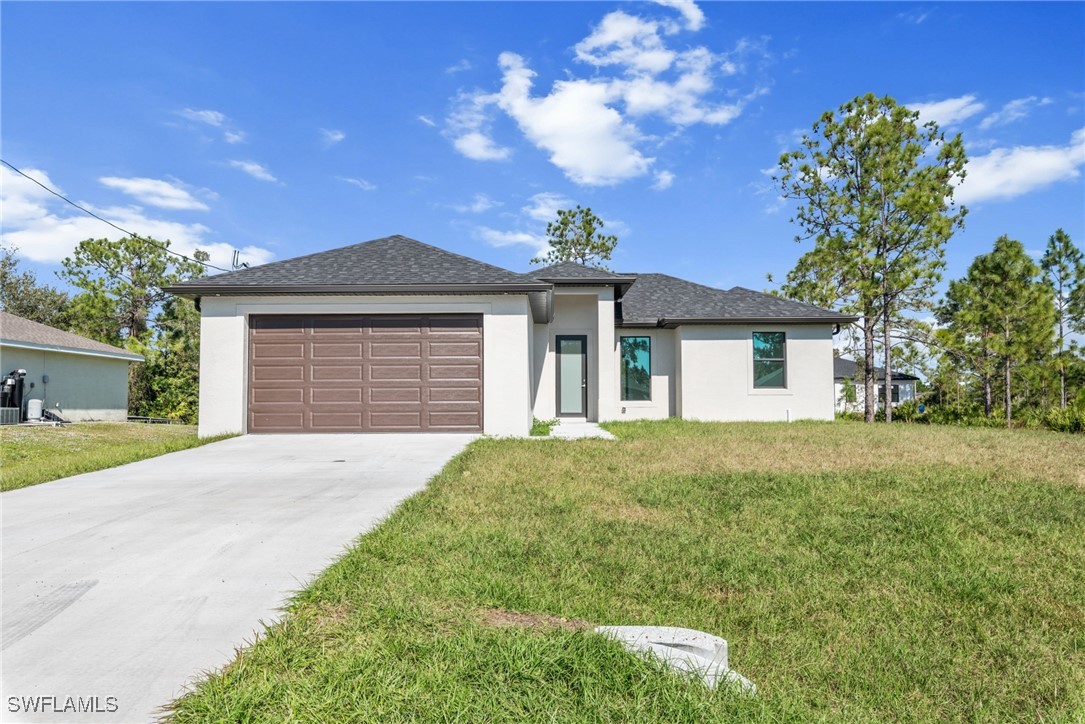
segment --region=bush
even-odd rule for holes
[[[1042,420],[1043,425],[1054,432],[1085,433],[1085,403],[1066,407],[1066,409],[1052,408],[1043,413]]]

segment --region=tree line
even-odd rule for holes
[[[965,419],[979,410],[986,421],[1001,411],[1005,424],[1012,427],[1016,408],[1042,412],[1074,408],[1078,421],[1085,421],[1085,360],[1070,335],[1085,334],[1085,266],[1081,252],[1062,228],[1054,232],[1038,265],[1021,242],[1005,236],[996,239],[992,250],[975,258],[963,278],[950,281],[942,299],[935,294],[945,268],[945,245],[963,226],[968,210],[954,201],[954,191],[967,176],[967,159],[960,133],[948,139],[933,120],[921,124],[917,113],[889,98],[866,94],[824,113],[794,151],[782,154],[774,181],[783,196],[796,202],[797,241],[814,243],[788,274],[780,292],[792,298],[853,313],[859,318],[854,345],[865,395],[864,418],[870,423],[878,417],[877,362],[884,366],[883,400],[891,400],[892,372],[900,360],[913,367],[931,367],[932,403]],[[892,404],[884,405],[884,420],[893,420]]]
[[[88,239],[79,243],[72,255],[64,259],[59,276],[78,292],[71,294],[39,281],[32,271],[20,269],[16,249],[8,247],[0,248],[0,302],[8,313],[75,333],[143,355],[145,363],[129,365],[129,414],[153,417],[167,417],[193,424],[198,415],[199,315],[191,301],[164,293],[163,287],[203,275],[207,253],[195,252],[195,261],[170,254],[168,241],[129,237],[120,240]]]

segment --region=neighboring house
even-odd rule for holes
[[[865,409],[865,389],[862,379],[862,371],[854,360],[837,357],[833,360],[836,401],[836,410],[840,412],[857,412]],[[916,397],[916,384],[920,378],[906,373],[892,372],[891,397],[893,406],[906,401],[914,401]],[[884,407],[884,393],[885,373],[884,368],[875,368],[878,388],[878,407]],[[849,389],[854,393],[849,396]]]
[[[45,409],[68,421],[126,421],[128,412],[128,369],[130,362],[143,362],[143,357],[125,350],[0,311],[0,376],[19,369],[25,369],[24,398],[41,400]]]
[[[832,336],[854,317],[746,289],[718,290],[661,274],[617,274],[568,262],[522,275],[400,236],[394,236],[180,284],[166,290],[196,300],[201,312],[200,435],[240,432],[362,432],[469,431],[503,435],[527,435],[533,418],[581,417],[593,421],[678,417],[708,420],[833,419]]]

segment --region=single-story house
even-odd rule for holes
[[[855,361],[837,356],[833,362],[836,399],[836,410],[840,412],[857,412],[865,409],[865,390],[862,380],[862,371]],[[898,403],[916,400],[916,384],[920,378],[909,374],[894,371],[892,375],[891,394],[891,404],[895,407]],[[884,403],[885,368],[875,368],[878,388],[878,408],[882,407]]]
[[[178,284],[166,290],[195,300],[201,311],[200,434],[245,433],[468,431],[500,435],[526,435],[532,420],[569,417],[600,421],[679,417],[707,420],[754,420],[833,419],[832,337],[852,316],[737,287],[726,292],[662,274],[618,274],[569,262],[520,274],[400,236],[390,237]]]
[[[23,409],[29,400],[41,400],[43,408],[68,421],[126,421],[128,413],[128,364],[143,361],[143,357],[126,350],[4,312],[0,312],[0,376],[21,369],[25,369]]]

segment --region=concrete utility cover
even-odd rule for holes
[[[631,651],[650,655],[662,661],[672,670],[697,676],[711,689],[722,683],[734,686],[742,692],[752,695],[756,693],[756,686],[740,674],[730,669],[728,665],[728,645],[725,639],[700,631],[676,627],[642,626],[599,626],[595,631],[620,643]]]
[[[120,467],[9,492],[1,495],[3,576],[2,687],[2,721],[63,721],[144,722],[156,720],[156,708],[169,704],[191,677],[225,664],[265,621],[277,619],[284,601],[406,498],[418,490],[472,439],[472,435],[393,434],[389,435],[249,435]],[[61,714],[67,697],[95,707]],[[52,714],[24,714],[20,700],[53,710]]]

